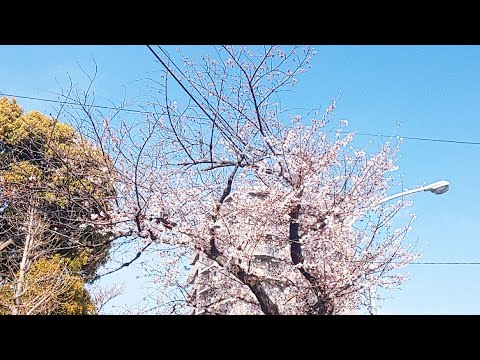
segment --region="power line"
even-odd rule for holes
[[[419,137],[403,136],[399,135],[395,135],[397,137],[409,140],[435,142],[448,143],[468,145],[480,145],[480,142],[458,140],[440,139]],[[29,96],[10,94],[0,92],[0,95],[24,99],[54,103],[59,103],[59,100],[49,99],[42,98]],[[150,112],[140,110],[121,108],[98,105],[90,105],[91,107],[111,110],[120,111],[143,114],[153,114]],[[380,134],[369,133],[361,132],[357,132],[354,134],[361,136],[376,136],[389,138],[395,136],[394,135]],[[71,105],[78,105],[77,103],[65,101],[64,104]],[[340,131],[340,133],[348,133],[350,132],[344,131]]]
[[[435,142],[453,143],[458,144],[479,145],[480,145],[480,142],[464,141],[457,140],[437,139],[430,138],[414,137],[405,136],[397,135],[397,137],[410,140],[426,141]],[[376,136],[387,137],[391,137],[394,135],[377,134],[369,133],[357,132],[356,135],[367,136]],[[340,132],[343,133],[347,133],[349,132],[343,131]]]
[[[62,102],[59,100],[57,100],[41,98],[28,96],[9,94],[1,92],[0,91],[0,95],[11,97],[40,101],[46,102],[57,103]],[[121,111],[144,114],[152,114],[152,112],[143,111],[139,110],[113,107],[98,105],[90,105],[91,107],[111,110],[120,111]],[[77,103],[65,101],[64,100],[63,104],[72,105],[80,105]]]
[[[411,262],[405,265],[408,265],[455,265],[480,265],[480,262],[450,262],[447,261],[443,262]],[[383,262],[378,262],[374,261],[371,263],[378,264],[383,264]],[[392,262],[397,264],[401,262],[394,262],[396,261]],[[359,260],[358,262],[364,262]]]
[[[480,142],[462,141],[457,140],[435,139],[429,138],[413,137],[403,136],[397,135],[404,139],[422,141],[439,142],[460,144],[475,145],[480,145]],[[178,83],[197,104],[205,112],[202,106],[199,105],[197,101],[189,91],[185,87],[176,77],[166,65],[155,51],[148,45],[147,46],[148,48],[158,60],[172,76],[176,79]],[[391,137],[394,135],[375,134],[359,132],[355,134],[363,136],[376,136]],[[158,46],[163,53],[173,64],[181,73],[181,71],[165,50],[160,46]],[[349,133],[345,132],[341,131],[341,133]],[[207,104],[210,105],[210,104],[207,100]],[[207,114],[208,118],[210,116]]]
[[[480,262],[411,262],[413,263],[409,263],[409,265],[480,265]]]

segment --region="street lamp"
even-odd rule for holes
[[[444,180],[442,180],[419,188],[410,190],[397,194],[388,197],[381,200],[380,204],[394,199],[403,196],[422,191],[428,191],[438,195],[438,194],[442,194],[448,191],[449,187],[449,182]]]
[[[449,190],[449,182],[445,180],[441,180],[431,184],[415,189],[410,190],[397,194],[387,197],[381,200],[380,203],[381,204],[394,199],[407,195],[422,191],[428,191],[433,193],[437,195],[445,193]],[[372,315],[376,315],[375,303],[376,289],[374,285],[370,290],[370,306]]]
[[[449,181],[443,180],[419,188],[406,191],[396,194],[387,197],[379,201],[379,204],[382,204],[388,201],[404,196],[418,192],[424,191],[428,191],[438,195],[444,193],[448,191],[450,186]],[[353,225],[358,218],[353,217],[349,217],[345,224],[349,226]]]

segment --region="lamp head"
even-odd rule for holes
[[[449,182],[444,180],[443,180],[431,184],[425,187],[424,191],[429,191],[435,194],[442,194],[448,191],[449,189]]]

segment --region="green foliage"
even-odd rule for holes
[[[25,277],[26,290],[22,297],[23,311],[20,313],[44,314],[67,315],[83,315],[96,313],[96,309],[84,287],[85,283],[82,277],[78,272],[88,261],[88,254],[84,251],[73,260],[63,257],[57,254],[49,258],[43,258],[33,263]],[[4,305],[0,310],[0,314],[9,314],[9,306],[13,305],[13,292],[9,285],[4,285],[0,287],[0,304],[3,300]]]
[[[109,158],[103,154],[100,149],[75,132],[72,127],[35,111],[25,114],[14,99],[0,98],[0,242],[10,239],[14,239],[14,245],[0,254],[0,285],[9,282],[8,277],[17,272],[21,256],[22,243],[26,240],[20,225],[29,208],[35,203],[43,223],[47,224],[44,237],[49,239],[48,244],[50,250],[53,246],[55,256],[61,256],[61,260],[70,268],[77,266],[76,274],[82,282],[71,282],[79,286],[73,298],[82,298],[78,289],[83,288],[84,282],[93,281],[99,267],[107,261],[108,255],[110,234],[89,223],[92,216],[106,213],[109,209],[109,204],[116,194],[113,187],[114,175],[113,167]],[[31,276],[37,276],[40,269],[57,264],[57,258],[52,257],[46,262],[37,261],[30,270]],[[64,313],[83,313],[85,308],[75,306]]]
[[[25,114],[15,101],[1,98],[0,103],[0,131],[1,171],[2,189],[17,190],[24,190],[26,180],[32,176],[46,186],[41,195],[51,203],[57,203],[64,206],[68,203],[78,202],[80,199],[112,197],[114,195],[111,184],[113,179],[109,176],[108,171],[112,166],[107,157],[102,154],[100,150],[81,137],[69,126],[35,111]],[[108,202],[104,202],[103,206],[108,206]],[[19,161],[23,164],[19,169]]]

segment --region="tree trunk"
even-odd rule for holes
[[[28,269],[29,265],[28,259],[30,254],[30,249],[32,248],[34,227],[34,208],[32,205],[29,210],[29,213],[27,225],[27,231],[24,246],[22,258],[20,265],[16,288],[15,289],[14,300],[14,304],[12,311],[12,315],[19,315],[21,310],[20,309],[22,305],[21,298],[24,291],[25,283],[25,275]]]
[[[294,265],[302,264],[305,261],[302,253],[300,234],[299,236],[299,223],[298,221],[301,207],[298,203],[290,212],[289,214],[291,221],[289,227],[290,253],[292,261]],[[310,283],[317,299],[316,304],[312,307],[311,312],[312,314],[325,315],[331,315],[334,309],[328,306],[326,301],[323,297],[319,288],[319,284],[317,284],[317,279],[313,276],[302,266],[298,268],[301,273]]]
[[[211,259],[215,261],[224,268],[239,279],[244,284],[248,286],[256,298],[263,313],[267,315],[280,315],[278,307],[269,297],[261,283],[260,279],[255,274],[247,274],[238,264],[231,264],[227,265],[228,262],[225,256],[218,250],[212,241],[210,251],[206,252],[206,255]]]

